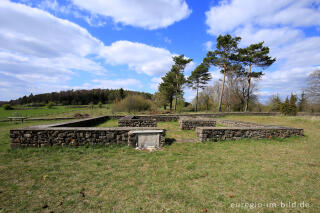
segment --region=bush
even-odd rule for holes
[[[46,104],[46,108],[51,109],[53,108],[54,104],[53,102],[50,102]]]
[[[115,112],[136,112],[150,110],[151,108],[151,103],[143,97],[138,95],[134,95],[132,96],[128,96],[119,102],[114,104],[112,107],[112,111]]]
[[[103,105],[101,101],[97,104],[98,106],[98,108],[102,108]]]
[[[13,107],[9,104],[4,104],[3,106],[4,110],[13,110]]]
[[[297,98],[296,96],[292,94],[290,98],[290,102],[288,98],[288,96],[285,101],[285,102],[280,105],[280,110],[281,114],[285,115],[294,116],[297,114],[298,109],[296,105]]]

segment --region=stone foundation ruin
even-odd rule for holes
[[[83,119],[70,122],[27,127],[10,130],[11,148],[28,147],[61,146],[105,145],[104,146],[116,144],[127,145],[131,147],[146,148],[159,148],[164,146],[166,130],[157,127],[157,121],[176,121],[180,118],[179,115],[161,115],[139,116],[131,116],[131,119],[123,119],[125,116],[109,116]],[[265,125],[254,123],[217,119],[213,120],[214,115],[189,115],[184,115],[179,121],[181,129],[192,129],[196,128],[196,134],[200,142],[202,141],[235,140],[245,138],[252,138],[257,139],[277,137],[284,138],[292,136],[304,136],[303,129],[270,125]],[[119,127],[114,128],[100,127],[93,127],[99,124],[105,122],[110,119],[118,119]],[[220,127],[215,127],[217,123]]]
[[[133,146],[138,144],[138,138],[134,130],[145,131],[152,131],[157,130],[159,138],[159,147],[164,146],[165,136],[165,129],[160,129],[153,127],[118,127],[114,128],[98,127],[90,127],[106,121],[111,118],[108,115],[100,117],[85,119],[69,122],[56,124],[35,126],[10,130],[11,148],[28,147],[62,146],[72,146],[95,145],[115,145],[117,144]]]
[[[127,116],[124,117],[118,120],[118,126],[121,127],[157,127],[157,120],[149,117]]]
[[[189,130],[196,129],[196,127],[215,127],[216,125],[216,121],[213,119],[197,117],[198,118],[192,118],[184,116],[179,118],[179,128],[183,130]]]
[[[207,141],[230,140],[236,140],[244,138],[250,138],[259,139],[277,137],[282,138],[286,138],[292,136],[304,136],[304,130],[298,128],[286,127],[271,125],[264,125],[255,123],[245,122],[226,120],[217,120],[217,123],[221,125],[228,126],[226,127],[197,127],[196,132],[197,136],[200,141]]]

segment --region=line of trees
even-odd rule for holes
[[[259,79],[263,74],[262,69],[265,69],[274,63],[276,59],[269,56],[269,47],[263,46],[264,42],[250,45],[244,48],[239,48],[238,45],[241,40],[241,37],[233,37],[229,34],[225,35],[219,35],[217,38],[216,50],[212,51],[208,51],[207,55],[203,59],[202,63],[196,67],[187,79],[183,73],[186,65],[192,61],[192,59],[187,59],[182,55],[173,57],[174,64],[171,69],[162,79],[163,82],[159,85],[158,91],[155,95],[155,98],[165,109],[168,104],[171,111],[174,100],[175,105],[174,109],[176,110],[176,106],[179,98],[183,100],[183,86],[186,85],[196,91],[195,104],[195,110],[198,111],[199,99],[199,89],[203,89],[201,95],[206,101],[207,110],[209,106],[210,95],[211,101],[218,102],[218,110],[222,112],[222,105],[225,105],[227,110],[235,109],[248,111],[250,102],[256,101],[256,97],[253,92],[258,88],[250,81],[253,79]],[[216,81],[213,87],[206,90],[206,86],[212,77],[209,71],[211,66],[218,68],[223,75],[221,86],[218,86]],[[220,95],[217,101],[216,95],[217,90]],[[227,90],[227,94],[225,97],[225,87]],[[212,90],[211,95],[207,92]],[[210,104],[215,106],[215,103]]]
[[[70,90],[58,92],[47,93],[39,94],[35,95],[31,94],[28,96],[24,96],[20,98],[15,100],[11,100],[9,103],[12,105],[44,105],[50,102],[54,102],[55,104],[70,105],[81,105],[96,104],[100,103],[107,104],[113,103],[121,100],[130,95],[138,95],[142,96],[146,99],[151,99],[153,94],[148,93],[125,90],[121,89],[102,89],[80,90]]]

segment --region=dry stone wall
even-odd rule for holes
[[[121,127],[157,127],[157,120],[155,119],[151,119],[148,117],[141,117],[131,116],[127,116],[118,120],[118,126]]]
[[[179,128],[183,130],[189,130],[196,129],[196,127],[215,127],[216,125],[216,121],[212,119],[198,118],[181,117],[179,121]]]
[[[57,124],[36,126],[17,129],[10,130],[11,146],[12,148],[27,147],[61,146],[72,146],[95,145],[106,145],[116,144],[127,145],[137,143],[136,137],[131,136],[129,141],[129,132],[133,130],[163,130],[163,134],[161,134],[161,141],[165,141],[165,130],[153,127],[121,127],[113,128],[91,127],[77,127],[80,126],[85,126],[85,123],[94,124],[101,122],[103,119],[107,119],[106,116],[90,119],[84,119],[73,122],[63,123]]]
[[[228,127],[200,127],[196,128],[196,134],[200,141],[207,141],[230,140],[235,140],[245,138],[250,138],[259,139],[276,137],[285,138],[292,136],[304,136],[304,131],[303,129],[287,127],[271,125],[265,125],[248,122],[244,122],[229,120],[217,120],[217,123]]]

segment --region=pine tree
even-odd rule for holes
[[[274,96],[271,98],[271,111],[275,112],[279,112],[280,110],[281,103],[282,103],[280,98],[278,94]]]
[[[268,55],[269,53],[269,47],[263,46],[264,41],[256,44],[251,44],[251,45],[245,48],[240,48],[239,50],[239,54],[237,55],[237,59],[244,65],[242,66],[247,66],[249,67],[247,75],[248,86],[246,98],[246,103],[245,110],[243,111],[247,111],[249,103],[250,95],[249,90],[250,92],[251,80],[253,78],[259,78],[264,74],[260,71],[261,72],[256,72],[252,71],[252,68],[255,67],[266,68],[273,64],[276,60],[276,58],[272,58]]]
[[[194,71],[193,70],[187,81],[189,87],[190,87],[195,90],[196,90],[196,109],[194,110],[198,111],[198,100],[199,88],[202,88],[202,90],[211,78],[211,76],[209,72],[209,68],[206,64],[202,63],[200,65],[196,67]]]
[[[289,100],[288,95],[285,100],[285,102],[280,105],[280,110],[281,114],[285,115],[289,115],[290,111],[289,113],[290,109],[289,111]]]
[[[170,71],[166,73],[166,74],[162,79],[163,82],[161,83],[160,84],[158,89],[162,96],[165,97],[167,103],[169,103],[170,110],[172,110],[172,106],[173,98],[176,92],[175,81],[176,77],[176,73],[172,71]]]
[[[219,104],[219,112],[221,112],[221,107],[224,89],[224,88],[226,73],[232,69],[228,69],[235,62],[235,56],[238,51],[238,44],[242,38],[238,37],[232,37],[232,36],[228,34],[224,36],[220,35],[219,35],[217,39],[216,51],[209,51],[204,61],[206,64],[211,65],[217,66],[221,68],[223,73],[222,88],[220,93]]]
[[[186,65],[192,61],[192,59],[185,58],[183,53],[181,55],[173,57],[174,65],[172,65],[171,72],[174,72],[175,76],[174,87],[175,85],[175,101],[174,110],[176,110],[178,99],[179,94],[181,97],[182,93],[182,88],[186,81],[185,77],[183,73],[186,66]]]
[[[303,112],[305,112],[307,110],[307,106],[308,104],[306,96],[304,92],[304,90],[301,94],[301,97],[298,102],[298,111]]]
[[[294,116],[297,114],[298,109],[296,105],[297,100],[297,96],[292,94],[291,94],[289,102],[289,115]]]

